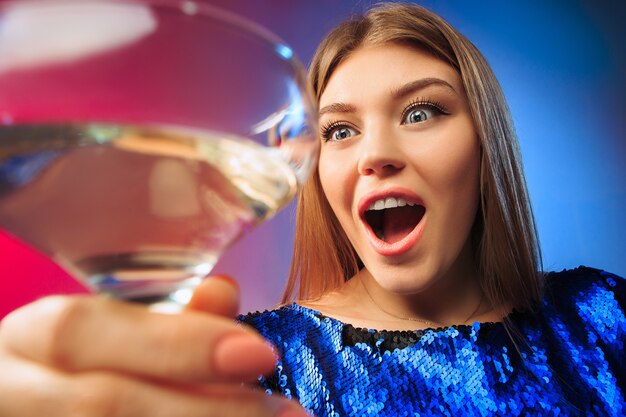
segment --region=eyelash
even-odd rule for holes
[[[402,112],[401,120],[404,120],[410,111],[420,107],[428,107],[435,110],[441,114],[447,115],[451,114],[444,105],[440,102],[435,101],[428,98],[421,98],[418,100],[413,100],[406,106]]]
[[[401,114],[401,120],[404,120],[408,113],[418,107],[428,107],[435,110],[441,114],[447,115],[451,114],[442,103],[426,98],[421,98],[417,100],[412,100],[403,110]],[[321,137],[325,142],[330,140],[331,134],[339,127],[352,127],[344,122],[331,120],[320,127]]]
[[[348,125],[344,122],[336,121],[329,121],[320,127],[321,136],[322,138],[325,142],[329,140],[331,135],[334,131],[336,128],[341,127],[347,126]]]

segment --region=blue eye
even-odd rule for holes
[[[419,108],[410,109],[406,114],[403,119],[403,124],[411,124],[420,123],[425,121],[431,118],[436,115],[435,110],[431,109]]]
[[[323,128],[321,134],[324,141],[341,141],[357,135],[358,133],[354,128],[341,124],[332,123],[328,126]]]
[[[332,132],[332,139],[337,140],[341,140],[346,139],[354,135],[352,129],[346,127],[342,127]]]
[[[450,114],[441,104],[427,100],[421,100],[421,101],[410,103],[405,109],[402,114],[402,124],[413,124],[422,123],[432,118],[442,115],[448,115]]]

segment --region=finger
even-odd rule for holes
[[[238,314],[239,308],[240,294],[237,282],[233,279],[225,275],[216,275],[207,278],[197,287],[190,301],[187,306],[187,310],[193,310],[211,313],[230,318],[234,317]]]
[[[103,369],[180,382],[217,381],[252,381],[260,375],[269,373],[275,366],[277,358],[271,346],[255,332],[226,318],[190,311],[174,315],[153,313],[140,306],[92,296],[57,297],[42,299],[5,317],[0,327],[0,343],[9,351],[31,360],[69,371]]]
[[[107,372],[93,372],[69,374],[52,370],[24,360],[1,361],[4,376],[0,381],[0,414],[4,417],[65,416],[116,417],[154,417],[182,415],[191,417],[232,416],[275,416],[284,417],[307,416],[298,405],[278,396],[271,397],[259,391],[232,385],[208,386],[160,385]]]

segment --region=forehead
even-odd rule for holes
[[[367,98],[374,98],[378,96],[386,96],[406,83],[425,78],[439,78],[449,83],[458,92],[462,92],[463,88],[459,75],[450,65],[428,53],[418,49],[403,45],[395,44],[384,44],[380,45],[369,45],[356,49],[334,70],[324,91],[320,98],[319,108],[335,102],[356,103]]]

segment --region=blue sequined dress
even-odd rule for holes
[[[303,406],[317,416],[427,416],[434,415],[457,416],[568,416],[573,415],[622,416],[626,414],[626,363],[623,350],[626,339],[626,282],[617,276],[591,268],[581,267],[577,269],[548,274],[546,280],[547,291],[542,307],[537,314],[513,312],[509,318],[527,342],[518,344],[521,356],[501,323],[479,323],[419,331],[376,331],[357,328],[326,316],[317,311],[293,304],[271,311],[250,314],[239,318],[255,328],[278,348],[282,358],[274,375],[260,380],[267,391],[298,399]]]

